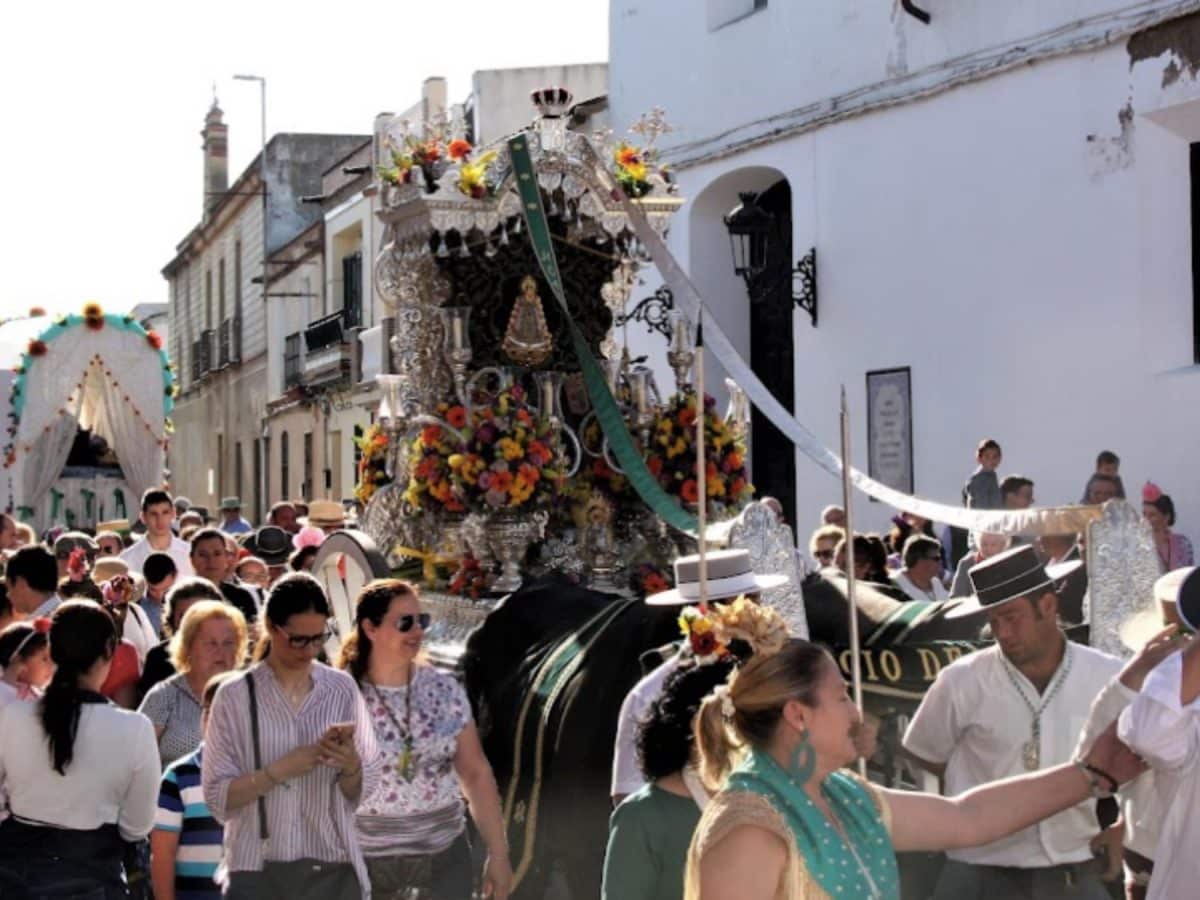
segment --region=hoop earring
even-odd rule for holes
[[[789,756],[788,775],[797,786],[803,786],[812,776],[816,763],[816,756],[815,751],[808,738],[808,733],[804,732],[799,743]]]

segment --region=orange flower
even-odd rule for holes
[[[732,450],[726,457],[725,462],[729,467],[730,471],[742,468],[743,462],[741,455],[737,450]]]
[[[524,462],[518,469],[518,475],[531,485],[537,483],[540,479],[540,472],[536,467]]]
[[[461,428],[467,424],[467,414],[465,408],[460,405],[455,405],[448,410],[446,414],[446,420],[452,427]]]
[[[735,498],[744,491],[746,487],[746,481],[742,478],[736,478],[731,486],[731,493]]]
[[[526,450],[526,457],[533,463],[539,466],[546,465],[552,459],[552,455],[547,447],[541,442],[536,440],[531,442]]]
[[[460,138],[451,141],[448,146],[447,151],[449,157],[454,160],[460,160],[468,157],[472,150],[472,145],[466,140]]]
[[[692,503],[698,502],[699,496],[697,483],[695,479],[686,479],[683,483],[680,489],[680,496],[685,502]]]
[[[506,492],[511,489],[513,482],[513,477],[511,473],[507,471],[494,473],[491,484],[491,489],[497,491]]]
[[[147,332],[146,337],[148,342],[153,349],[157,350],[161,349],[163,342],[161,336],[154,329]]]

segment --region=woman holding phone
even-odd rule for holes
[[[224,825],[224,861],[217,878],[226,884],[225,897],[271,900],[356,900],[365,895],[368,879],[355,828],[355,811],[362,797],[372,794],[379,781],[380,764],[371,718],[352,678],[315,661],[328,637],[329,604],[319,583],[306,573],[294,573],[277,580],[267,598],[263,638],[256,663],[244,675],[222,686],[212,705],[202,765],[203,794],[212,816]]]
[[[466,806],[470,811],[487,851],[482,895],[497,900],[508,898],[513,880],[496,782],[476,730],[465,691],[455,678],[426,664],[421,651],[430,616],[422,610],[415,586],[403,580],[387,579],[370,582],[357,597],[355,628],[343,645],[339,666],[352,675],[364,694],[385,763],[378,790],[364,793],[356,821],[375,900],[401,900],[416,891],[428,900],[470,900],[474,890],[470,848],[466,839]]]

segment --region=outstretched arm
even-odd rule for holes
[[[1068,763],[1050,769],[987,784],[954,798],[944,798],[933,795],[889,790],[883,792],[892,809],[892,838],[896,851],[941,850],[981,845],[1011,834],[1081,802],[1091,796],[1091,781],[1074,763]],[[1144,770],[1144,765],[1116,739],[1114,725],[1099,739],[1087,760],[1122,783]]]

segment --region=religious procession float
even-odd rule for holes
[[[0,472],[0,506],[40,532],[56,523],[71,528],[95,528],[100,521],[135,520],[142,490],[163,484],[169,473],[164,469],[176,391],[174,375],[160,335],[128,315],[106,313],[98,303],[87,303],[79,313],[49,317],[41,309],[0,322],[0,407],[6,427],[2,442],[3,468]]]
[[[316,560],[343,634],[353,625],[353,599],[366,580],[399,572],[419,582],[436,622],[426,638],[435,661],[462,672],[501,791],[520,897],[596,896],[609,809],[609,779],[618,707],[639,676],[641,653],[680,638],[679,610],[648,607],[641,598],[671,586],[672,559],[699,546],[746,548],[757,572],[789,578],[762,598],[781,612],[793,633],[827,644],[862,689],[866,709],[883,721],[883,750],[873,762],[872,778],[904,783],[897,736],[941,666],[979,646],[976,624],[942,618],[935,604],[903,603],[881,586],[854,583],[835,574],[801,575],[791,530],[753,493],[746,444],[751,404],[830,477],[899,509],[964,528],[1009,533],[1086,532],[1093,581],[1091,622],[1096,643],[1115,641],[1113,622],[1135,601],[1146,606],[1158,565],[1138,512],[1125,504],[1006,512],[971,511],[906,496],[848,467],[772,397],[734,349],[664,245],[672,216],[684,202],[656,158],[655,141],[666,127],[661,112],[643,117],[626,141],[603,144],[569,128],[571,96],[556,87],[533,94],[538,114],[531,128],[491,147],[474,147],[449,126],[396,133],[379,170],[385,240],[374,269],[376,289],[395,321],[389,374],[381,374],[379,423],[364,436],[358,495],[365,505],[361,529],[331,535]],[[675,301],[662,346],[675,383],[665,386],[616,339],[638,271],[655,265]],[[730,378],[730,408],[719,411],[703,390],[700,340]]]

